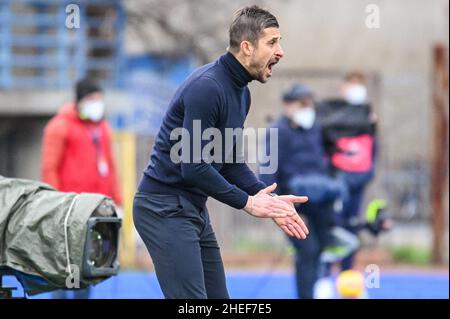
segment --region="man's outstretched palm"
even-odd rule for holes
[[[309,232],[305,224],[298,214],[294,214],[286,217],[273,218],[274,222],[288,235],[292,237],[295,237],[299,239],[305,239]],[[297,203],[305,203],[309,200],[306,196],[282,195],[281,196],[277,196],[277,198],[289,204],[295,209],[294,204]]]

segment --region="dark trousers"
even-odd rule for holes
[[[295,249],[295,266],[297,294],[300,299],[313,299],[314,286],[319,276],[320,264],[320,255],[325,246],[331,242],[331,229],[335,223],[334,212],[331,204],[325,204],[323,205],[302,205],[299,210],[306,218],[306,223],[309,230],[309,234],[306,239],[302,240],[291,237],[289,239]]]
[[[342,213],[342,217],[340,224],[346,229],[352,233],[357,235],[361,228],[359,224],[359,216],[363,199],[365,187],[363,187],[349,190],[349,197],[347,202],[344,206]],[[345,258],[341,262],[341,271],[352,269],[353,265],[354,259],[356,251]]]
[[[225,274],[218,244],[210,222],[209,214],[206,208],[198,209],[182,196],[154,194],[138,192],[134,197],[133,216],[136,229],[146,245],[154,264],[157,278],[165,297],[169,299],[204,299],[208,298],[219,299],[229,299],[225,278]]]

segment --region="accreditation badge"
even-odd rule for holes
[[[106,177],[109,173],[109,167],[107,162],[104,158],[100,158],[97,165],[98,171],[100,176],[102,177]]]

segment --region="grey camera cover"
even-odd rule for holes
[[[0,175],[0,268],[7,267],[22,273],[16,276],[22,284],[26,292],[31,295],[53,290],[66,288],[66,281],[68,277],[64,225],[65,219],[72,202],[77,194],[71,193],[58,192],[49,185],[40,182],[22,179],[5,178]],[[83,278],[82,271],[82,264],[88,219],[100,204],[105,203],[114,205],[108,197],[98,194],[81,193],[75,201],[68,220],[68,242],[70,263],[76,271],[73,278],[79,275],[80,283],[80,288],[101,282],[107,278]]]

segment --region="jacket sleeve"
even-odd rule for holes
[[[233,161],[230,163],[225,162],[220,172],[225,178],[228,182],[237,186],[248,194],[253,196],[261,190],[267,187],[262,181],[257,178],[257,177],[245,162],[242,159],[241,161],[237,160],[237,148],[235,143],[233,150]],[[247,114],[248,114],[250,108],[251,100],[251,96],[248,87],[245,87],[245,93],[248,99]],[[244,142],[242,135],[236,143],[241,143],[242,147]]]
[[[60,181],[59,170],[63,157],[66,143],[67,131],[67,127],[65,121],[54,117],[47,125],[44,130],[42,155],[41,177],[44,182],[49,184],[56,189],[60,189]]]
[[[235,185],[250,195],[255,195],[261,190],[267,187],[265,183],[258,179],[258,178],[244,161],[241,162],[236,160],[236,156],[234,154],[232,163],[224,163],[222,168],[220,172],[228,182]],[[237,153],[236,152],[236,144],[233,149],[233,154]]]
[[[199,125],[200,132],[204,132],[207,128],[214,128],[219,120],[222,102],[219,85],[212,79],[206,78],[201,78],[194,82],[183,97],[184,109],[184,118],[183,127],[188,133],[188,139],[183,139],[182,144],[182,154],[190,153],[189,161],[182,160],[181,165],[181,173],[184,180],[190,184],[201,189],[208,195],[226,204],[238,209],[244,208],[248,199],[248,194],[238,187],[229,183],[203,156],[202,151],[196,153],[196,150],[203,150],[206,144],[211,141],[207,140],[195,141],[196,135],[194,132],[198,129],[194,125]],[[200,148],[195,146],[199,143]]]

